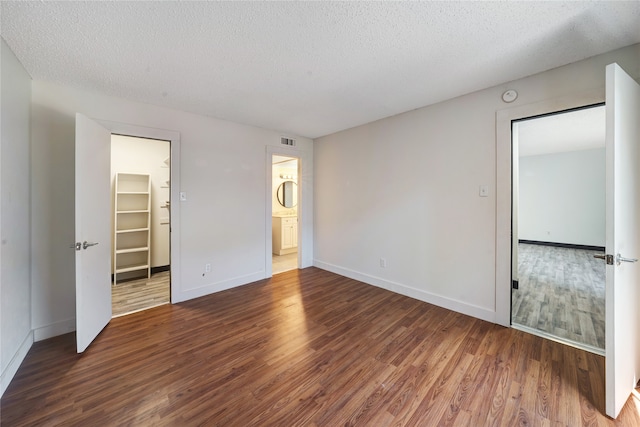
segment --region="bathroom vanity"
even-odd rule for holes
[[[272,220],[272,253],[278,255],[283,255],[296,252],[297,251],[298,221],[297,216],[287,215],[273,215]]]

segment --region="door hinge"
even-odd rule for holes
[[[614,257],[613,255],[605,254],[597,254],[593,256],[595,257],[593,258],[601,259],[605,260],[606,264],[609,265],[614,265]]]

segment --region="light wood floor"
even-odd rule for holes
[[[298,256],[297,251],[296,253],[288,254],[280,256],[273,254],[272,257],[272,274],[278,274],[290,270],[297,269],[298,264],[297,260]]]
[[[146,309],[160,305],[169,303],[170,299],[170,272],[167,271],[154,274],[148,279],[142,279],[120,282],[116,285],[111,287],[112,291],[112,313],[114,317]]]
[[[605,262],[592,257],[597,251],[582,250],[527,244],[519,244],[518,264],[519,290],[512,290],[512,319],[513,323],[529,327],[562,338],[599,349],[604,349],[605,343]]]
[[[73,333],[34,344],[1,401],[1,426],[69,425],[78,426],[396,426],[640,426],[640,404],[630,397],[617,423],[604,416],[604,359],[598,355],[456,313],[315,268],[280,273],[276,277],[175,305],[165,305],[112,320],[83,355],[76,355]]]

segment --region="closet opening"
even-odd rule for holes
[[[111,136],[111,181],[112,203],[111,227],[112,231],[111,252],[112,295],[111,299],[113,318],[169,303],[171,292],[170,272],[171,268],[170,241],[171,220],[170,216],[171,196],[171,145],[170,141],[115,134]]]
[[[300,162],[298,158],[279,155],[272,155],[272,275],[298,268],[298,249],[299,245],[298,230],[299,190],[298,182]]]

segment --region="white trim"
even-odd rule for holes
[[[331,264],[316,259],[313,264],[318,268],[374,286],[428,303],[493,323],[495,320],[495,314],[492,310],[470,304],[465,303],[398,283]]]
[[[60,321],[33,329],[34,339],[35,342],[41,341],[50,338],[68,333],[75,331],[76,327],[76,317],[66,320]]]
[[[496,111],[496,263],[495,304],[496,308],[495,319],[496,323],[509,327],[511,323],[511,218],[512,189],[511,174],[511,121],[596,104],[604,102],[604,86],[587,92],[501,110]]]
[[[313,199],[313,167],[308,153],[295,147],[280,147],[267,145],[265,159],[265,266],[263,279],[272,277],[272,190],[273,186],[272,179],[272,155],[279,155],[297,158],[298,162],[298,217],[298,261],[297,268],[305,268],[313,265],[312,251],[313,243],[313,217],[312,213]]]
[[[33,343],[33,331],[30,331],[27,335],[7,366],[2,373],[0,380],[0,397],[3,395],[15,375]]]
[[[567,339],[551,334],[545,332],[537,329],[528,327],[523,325],[513,324],[510,326],[514,329],[552,341],[596,354],[601,356],[605,356],[605,350],[597,347],[592,346],[582,343]]]
[[[221,281],[189,289],[181,290],[180,295],[182,299],[175,302],[180,302],[208,295],[233,288],[252,283],[264,279],[264,271],[259,271],[250,274],[239,276]]]
[[[180,185],[180,155],[181,151],[180,138],[180,133],[175,131],[162,129],[152,128],[130,124],[101,120],[96,120],[113,133],[136,137],[148,138],[169,141],[171,153],[170,175],[171,191],[170,218],[170,269],[171,303],[175,303],[186,300],[182,292],[180,277],[181,268],[180,251],[180,205],[179,201]]]

